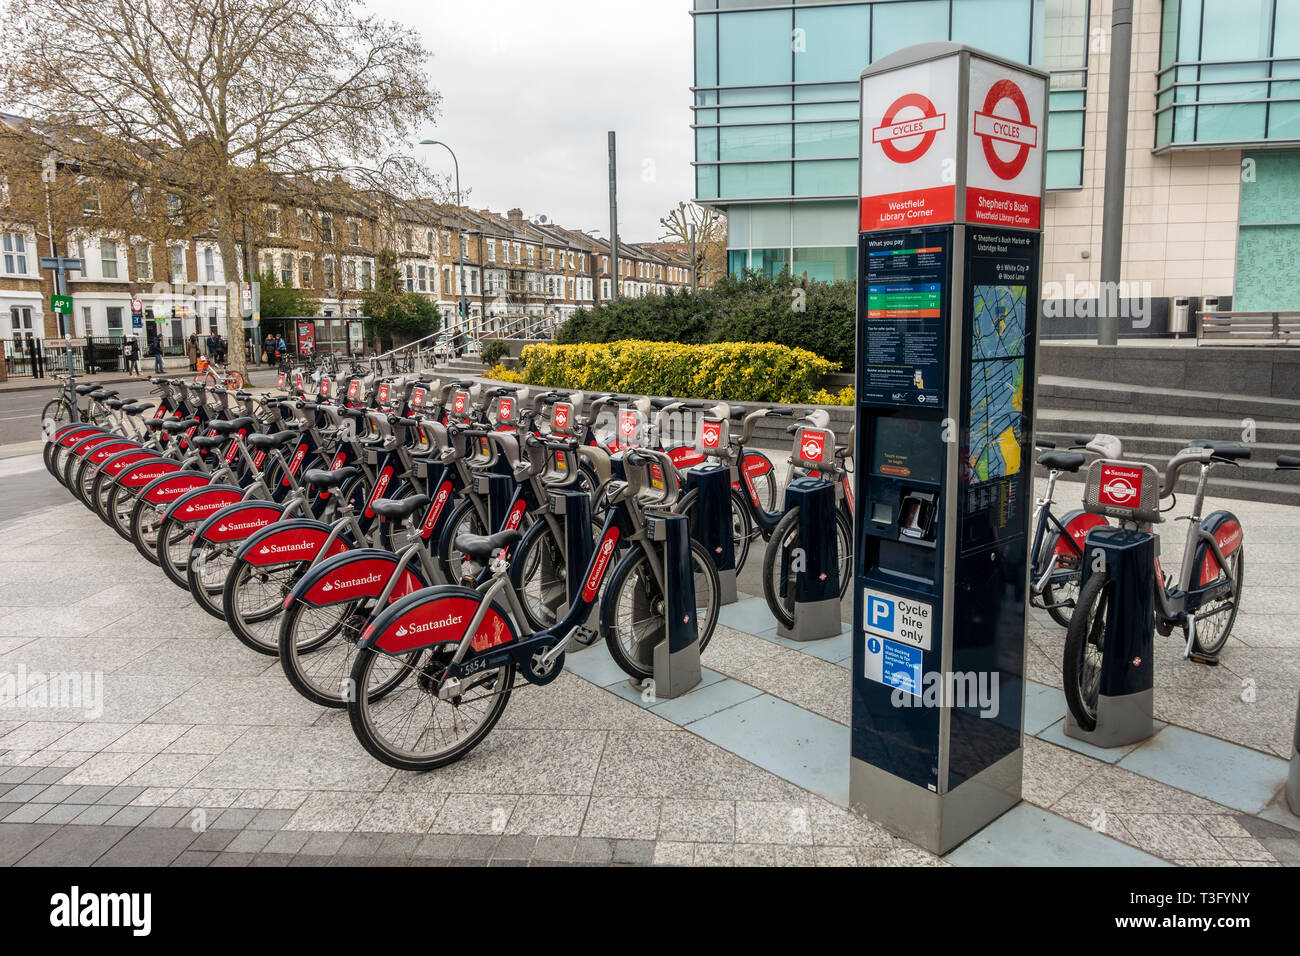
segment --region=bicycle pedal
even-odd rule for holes
[[[589,628],[578,628],[574,634],[573,643],[580,647],[588,647],[594,644],[599,638],[598,632]]]
[[[1202,664],[1206,666],[1213,667],[1219,666],[1218,656],[1206,655],[1194,652],[1188,655],[1188,659],[1192,662]]]

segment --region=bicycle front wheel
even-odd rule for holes
[[[1231,597],[1207,605],[1198,610],[1193,650],[1208,656],[1217,655],[1224,647],[1235,623],[1244,584],[1244,554],[1245,546],[1243,542],[1233,553],[1226,556],[1227,574],[1235,584],[1235,590]]]
[[[444,701],[437,696],[442,675],[457,646],[449,642],[400,658],[367,648],[358,653],[352,669],[352,697],[348,702],[349,721],[360,743],[376,759],[398,769],[426,772],[459,760],[485,738],[505,710],[514,683],[515,667],[512,663],[465,678],[458,696]],[[393,685],[390,691],[376,695],[376,686]],[[396,680],[392,669],[401,669]]]
[[[641,550],[627,564],[620,564],[608,586],[611,590],[610,615],[602,614],[601,629],[611,656],[629,676],[642,681],[653,677],[653,648],[666,639],[664,597],[645,550]],[[706,649],[716,625],[719,606],[719,578],[711,556],[699,542],[691,540],[691,553],[695,599],[695,618],[701,653]]]
[[[1063,664],[1063,684],[1067,704],[1079,727],[1085,730],[1095,730],[1097,719],[1097,706],[1106,628],[1111,609],[1111,593],[1108,570],[1099,570],[1092,573],[1082,588],[1066,634]]]
[[[764,596],[770,609],[777,620],[787,628],[794,627],[794,611],[797,571],[794,558],[801,545],[799,532],[800,508],[794,505],[783,517],[774,530],[765,552],[763,566],[763,580]],[[846,595],[852,573],[852,548],[853,542],[851,522],[842,510],[837,509],[835,514],[840,599]]]
[[[70,403],[63,399],[53,399],[46,404],[42,410],[41,417],[42,426],[50,431],[73,421],[75,416]],[[52,426],[46,425],[50,422],[54,423]]]

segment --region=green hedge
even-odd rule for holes
[[[622,392],[666,396],[783,403],[805,403],[817,392],[820,380],[840,366],[804,349],[769,343],[719,343],[700,345],[630,340],[606,343],[527,346],[522,353],[524,381],[528,384],[593,392]]]

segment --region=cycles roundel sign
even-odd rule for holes
[[[904,93],[890,104],[879,126],[872,130],[873,142],[878,143],[887,158],[895,163],[902,164],[914,162],[924,156],[935,142],[937,132],[946,128],[946,115],[938,111],[930,99],[921,93]],[[913,114],[906,118],[901,117],[906,110]]]
[[[985,97],[982,110],[977,110],[974,115],[974,134],[981,139],[984,157],[993,173],[1003,180],[1014,180],[1024,169],[1032,149],[1037,147],[1038,128],[1031,122],[1031,115],[1025,95],[1013,80],[1002,78],[993,84]],[[1004,101],[1010,104],[1015,113],[1014,117],[999,115],[994,112]],[[1009,144],[1013,147],[1005,160],[998,152],[997,143]]]

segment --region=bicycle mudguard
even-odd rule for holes
[[[142,448],[132,448],[110,455],[102,462],[101,471],[111,479],[115,480],[117,475],[130,466],[147,461],[165,461],[170,460],[159,456],[156,451]]]
[[[88,451],[86,455],[87,467],[96,468],[117,453],[142,448],[140,444],[134,440],[118,438],[112,441],[98,445]]]
[[[292,519],[287,521],[279,521],[250,535],[235,553],[235,561],[245,560],[254,565],[260,567],[314,560],[329,537],[331,529],[329,525],[309,519]],[[331,545],[327,557],[352,549],[352,545],[342,536],[338,536]]]
[[[144,486],[137,497],[154,504],[165,504],[169,506],[183,496],[196,490],[209,487],[211,482],[211,476],[207,473],[185,469],[159,478]]]
[[[594,602],[610,568],[611,560],[619,542],[621,531],[617,524],[612,524],[606,528],[594,554],[594,560],[577,602]],[[600,621],[612,620],[616,612],[614,605],[615,596],[607,589],[601,597],[599,616]],[[626,547],[613,570],[617,571],[634,560],[642,551],[637,547]]]
[[[238,486],[226,484],[208,484],[188,492],[170,504],[164,519],[174,519],[183,523],[203,521],[216,512],[244,500],[244,490]]]
[[[90,450],[115,440],[120,437],[110,433],[100,433],[95,435],[84,436],[68,447],[68,454],[77,457],[84,457]]]
[[[106,429],[100,426],[86,423],[70,423],[70,424],[62,426],[53,433],[52,441],[65,447],[70,447],[80,439],[95,433],[105,433]]]
[[[359,647],[395,656],[445,643],[458,644],[464,637],[465,629],[481,603],[481,595],[472,589],[451,585],[441,585],[418,591],[389,606],[364,629]],[[519,640],[509,616],[495,601],[485,614],[477,633],[471,642],[471,651],[461,665],[465,669],[474,655],[504,645],[515,643]]]
[[[179,461],[160,457],[150,461],[143,461],[123,468],[113,480],[121,487],[136,494],[144,487],[158,478],[182,470]]]
[[[755,477],[771,473],[774,466],[770,459],[760,451],[747,448],[741,460],[741,471],[745,474]]]
[[[669,456],[675,467],[681,470],[701,464],[705,461],[705,456],[696,450],[693,444],[679,444],[663,449]]]
[[[1203,520],[1202,528],[1213,536],[1225,559],[1240,548],[1244,540],[1244,533],[1240,521],[1230,512],[1221,510],[1212,513]],[[1209,585],[1219,579],[1221,571],[1216,555],[1206,542],[1198,541],[1193,566],[1194,580],[1201,586]]]
[[[283,605],[286,609],[295,601],[302,601],[316,607],[332,605],[369,597],[379,597],[395,571],[400,559],[395,553],[375,548],[363,548],[334,555],[314,567],[300,579],[286,597]],[[423,579],[418,562],[412,562],[403,572],[402,577],[390,594],[390,604],[429,585]]]
[[[281,518],[284,507],[278,503],[264,500],[241,500],[213,513],[197,529],[192,540],[196,545],[200,542],[221,543],[245,539]]]
[[[1046,569],[1044,562],[1050,558],[1056,560],[1063,558],[1079,557],[1083,553],[1087,533],[1094,528],[1110,524],[1104,516],[1079,510],[1073,510],[1062,516],[1061,523],[1069,534],[1069,539],[1062,536],[1059,530],[1050,525],[1044,537],[1043,549],[1035,568],[1036,575],[1041,575]],[[1070,546],[1072,540],[1075,547]]]

